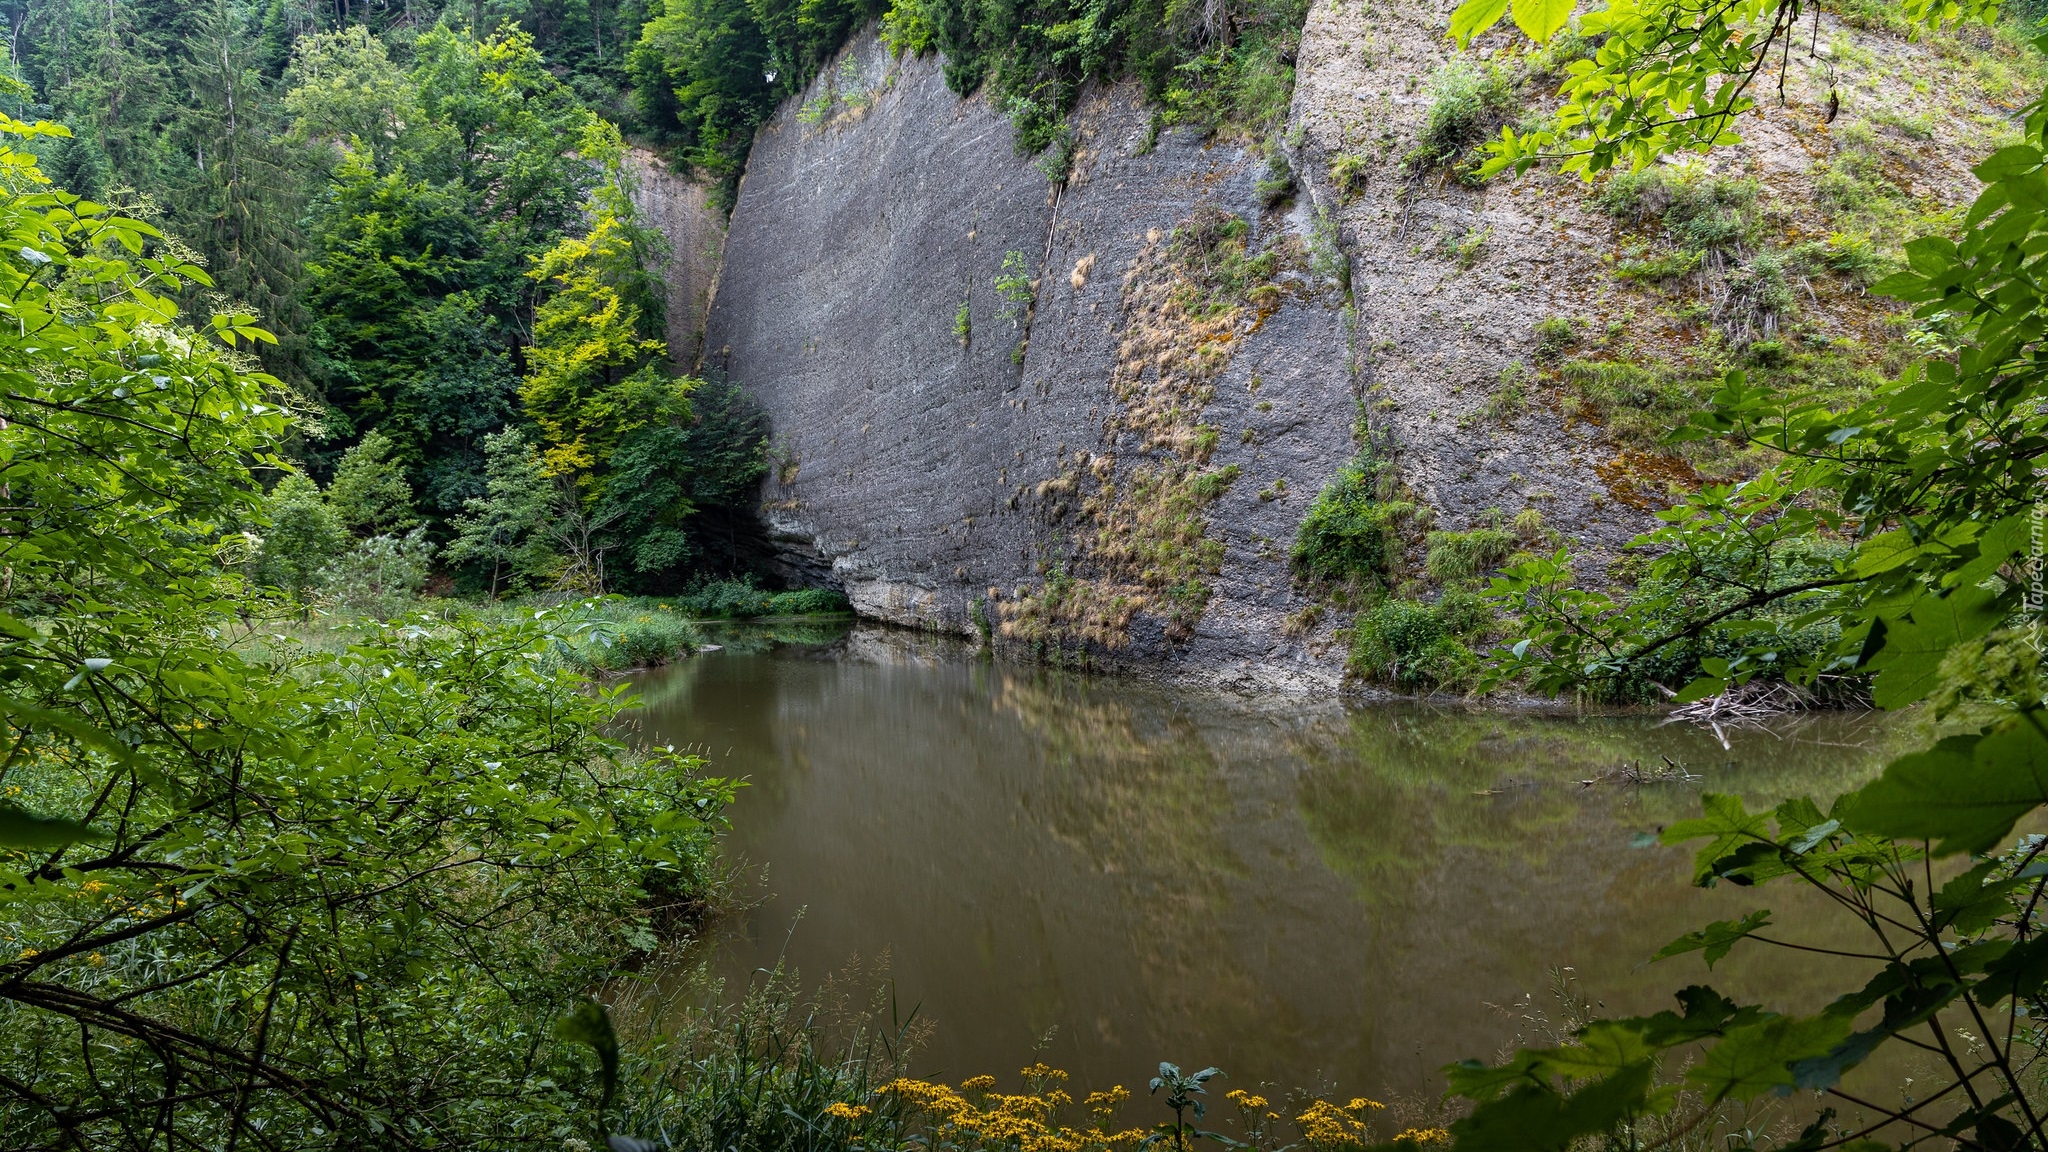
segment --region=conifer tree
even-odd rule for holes
[[[400,462],[393,458],[391,439],[379,431],[372,431],[344,454],[325,496],[342,525],[364,537],[398,534],[416,527],[420,521],[414,509],[414,494]]]
[[[465,513],[451,520],[457,536],[443,555],[449,563],[472,565],[486,573],[488,594],[495,599],[500,593],[525,591],[536,586],[558,566],[548,530],[557,495],[555,483],[548,478],[539,453],[517,427],[483,437],[487,483],[486,494],[466,501]]]

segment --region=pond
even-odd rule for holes
[[[898,999],[934,1025],[918,1066],[929,1076],[1009,1075],[1037,1058],[1072,1071],[1077,1086],[1141,1085],[1160,1060],[1224,1067],[1233,1086],[1271,1084],[1377,1096],[1441,1090],[1440,1066],[1463,1057],[1489,1058],[1558,1007],[1549,989],[1557,969],[1607,1012],[1655,1011],[1675,988],[1700,981],[1787,1007],[1814,1008],[1844,974],[1823,963],[1752,962],[1741,949],[1709,974],[1696,955],[1646,967],[1660,945],[1702,924],[1759,906],[1758,893],[1690,887],[1690,850],[1644,845],[1645,834],[1697,812],[1701,791],[1733,792],[1757,804],[1804,792],[1825,800],[1871,776],[1900,739],[1865,715],[1823,714],[1726,735],[1643,717],[1569,717],[1284,697],[1252,698],[996,662],[955,644],[879,628],[735,629],[719,650],[638,677],[645,739],[701,748],[723,774],[745,777],[729,839],[757,903],[717,922],[699,945],[732,981],[783,961],[809,979],[885,957]],[[1787,891],[1768,893],[1783,916],[1806,903]]]

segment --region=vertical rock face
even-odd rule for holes
[[[1534,402],[1536,321],[1586,311],[1585,290],[1603,282],[1604,227],[1579,208],[1585,196],[1573,177],[1470,189],[1451,176],[1410,172],[1406,159],[1429,114],[1428,78],[1455,53],[1445,34],[1454,0],[1419,3],[1313,4],[1304,32],[1292,113],[1297,163],[1314,199],[1341,223],[1344,248],[1352,260],[1366,406],[1373,422],[1399,449],[1400,473],[1445,528],[1464,528],[1495,512],[1508,516],[1532,507],[1583,549],[1605,555],[1643,529],[1642,512],[1611,501],[1595,468],[1610,456],[1595,425],[1560,422],[1557,413]],[[1357,165],[1345,190],[1327,177],[1334,162],[1347,155]]]
[[[706,361],[752,392],[770,416],[774,442],[763,512],[791,567],[830,577],[865,615],[1086,655],[1099,663],[1162,666],[1222,683],[1334,686],[1344,655],[1329,635],[1289,624],[1310,602],[1290,586],[1287,552],[1310,499],[1352,456],[1356,398],[1350,334],[1332,250],[1321,254],[1306,210],[1267,212],[1256,188],[1265,161],[1159,130],[1134,90],[1092,91],[1075,114],[1073,162],[1062,187],[1014,152],[1010,123],[986,102],[947,91],[936,60],[895,59],[870,38],[762,131],[748,164],[707,326]]]
[[[650,152],[635,148],[627,153],[625,167],[632,180],[631,192],[635,208],[645,222],[660,231],[670,244],[662,268],[666,291],[666,338],[672,360],[683,365],[695,364],[702,353],[704,324],[718,272],[725,235],[724,215],[709,204],[709,187],[673,174]]]
[[[1419,572],[1420,530],[1512,524],[1520,548],[1571,547],[1589,583],[1675,490],[1702,482],[1686,456],[1667,451],[1656,422],[1694,402],[1656,378],[1697,386],[1744,361],[1751,337],[1727,316],[1737,264],[1772,250],[1781,276],[1797,236],[1829,236],[1847,209],[1823,202],[1817,181],[1881,163],[1949,204],[1968,199],[1967,161],[2010,122],[1971,111],[1991,88],[1918,95],[1906,79],[1946,67],[1925,51],[1864,32],[1863,125],[1834,122],[1844,86],[1832,57],[1795,64],[1787,102],[1745,119],[1746,144],[1718,150],[1680,180],[1715,180],[1757,204],[1754,235],[1723,254],[1725,270],[1668,283],[1638,282],[1621,264],[1678,242],[1593,202],[1576,178],[1547,174],[1477,186],[1459,164],[1422,162],[1443,80],[1525,66],[1500,53],[1507,31],[1456,63],[1444,33],[1454,1],[1316,0],[1303,30],[1285,147],[1300,193],[1269,202],[1258,155],[1162,130],[1131,87],[1090,90],[1070,119],[1071,147],[1036,163],[1015,154],[1010,123],[984,100],[950,93],[935,60],[895,59],[871,36],[854,44],[761,132],[752,151],[707,320],[704,358],[761,401],[775,436],[762,513],[791,572],[840,586],[867,616],[1226,684],[1332,687],[1343,679],[1345,613],[1295,587],[1287,558],[1313,497],[1370,441],[1413,507],[1401,595],[1431,595]],[[1868,367],[1889,323],[1854,283],[1812,274],[1795,309],[1807,344]],[[1878,136],[1871,124],[1980,123],[1961,152]],[[1571,381],[1605,372],[1639,381],[1589,399]]]

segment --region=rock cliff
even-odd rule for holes
[[[1668,379],[1703,381],[1767,343],[1727,335],[1736,265],[1776,251],[1802,315],[1801,339],[1854,360],[1899,332],[1829,261],[1839,232],[1796,264],[1786,246],[1838,219],[1813,190],[1828,169],[1845,170],[1843,129],[1820,112],[1856,68],[1864,117],[1899,124],[1943,113],[1939,93],[1910,108],[1915,49],[1894,46],[1851,62],[1816,54],[1736,148],[1710,164],[1764,208],[1740,208],[1749,238],[1677,255],[1721,269],[1659,279],[1615,270],[1670,239],[1595,204],[1576,180],[1544,177],[1480,187],[1412,162],[1450,53],[1441,33],[1451,4],[1315,3],[1303,33],[1285,156],[1300,192],[1286,195],[1265,151],[1163,129],[1132,87],[1093,88],[1072,115],[1072,154],[1021,158],[1000,110],[947,90],[937,60],[892,56],[872,34],[859,39],[756,138],[707,303],[701,275],[720,238],[716,214],[659,186],[676,181],[649,167],[646,200],[680,252],[672,278],[674,343],[703,328],[702,364],[745,386],[768,412],[774,436],[761,513],[790,574],[842,587],[861,614],[1109,666],[1142,667],[1229,686],[1334,689],[1345,677],[1347,614],[1294,580],[1288,554],[1313,497],[1371,441],[1434,528],[1463,529],[1521,517],[1526,545],[1571,543],[1599,566],[1646,524],[1672,484],[1695,484],[1713,465],[1643,446],[1644,399],[1634,442],[1618,429],[1628,396],[1593,404],[1571,380],[1653,364]],[[1962,163],[1904,131],[1880,139],[1866,130],[1856,140],[1918,204],[1939,206],[1969,194]],[[1739,298],[1769,335],[1794,307]],[[1995,109],[1951,149],[1964,154],[2001,129]],[[1538,341],[1542,323],[1583,358],[1568,365]]]
[[[854,100],[824,94],[853,70],[832,69],[803,103],[786,108],[758,138],[739,197],[707,331],[707,361],[750,389],[770,413],[776,439],[763,514],[794,564],[831,577],[869,617],[996,637],[1108,663],[1173,664],[1219,680],[1335,685],[1343,656],[1327,636],[1291,636],[1286,619],[1308,603],[1290,584],[1286,555],[1305,500],[1352,454],[1357,390],[1350,329],[1336,277],[1317,274],[1307,213],[1266,214],[1256,187],[1265,161],[1249,152],[1154,130],[1149,109],[1126,87],[1090,92],[1076,111],[1073,168],[1061,187],[1013,149],[1010,123],[982,100],[954,96],[933,60],[893,59],[871,38],[850,49],[860,77]],[[1172,252],[1174,231],[1199,218],[1212,230],[1203,251]],[[1182,267],[1202,259],[1253,266],[1225,280]]]

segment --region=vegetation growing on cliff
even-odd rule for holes
[[[788,10],[756,0],[650,0],[648,19],[628,63],[639,127],[723,181],[728,205],[755,131],[784,97],[804,91],[855,28],[880,17],[884,39],[895,52],[942,55],[947,84],[964,97],[985,89],[1016,125],[1018,150],[1032,155],[1063,141],[1066,119],[1085,81],[1136,77],[1160,107],[1162,121],[1254,141],[1273,135],[1285,117],[1306,4],[1301,0],[1249,0],[1201,5],[1175,0],[1127,0],[1095,5],[1059,0],[1032,6],[980,6],[957,0],[840,0]],[[1063,180],[1064,164],[1049,175]]]
[[[1107,438],[1125,455],[1075,453],[1036,494],[1048,521],[1075,523],[1083,533],[1071,555],[1048,558],[1044,586],[997,602],[1004,637],[1055,648],[1070,640],[1103,649],[1123,648],[1136,613],[1146,610],[1163,619],[1167,641],[1185,640],[1206,609],[1224,556],[1221,543],[1210,538],[1207,509],[1241,478],[1238,466],[1209,467],[1221,431],[1200,418],[1239,343],[1271,314],[1284,287],[1274,280],[1283,271],[1302,272],[1308,260],[1297,239],[1284,232],[1256,245],[1250,222],[1204,204],[1168,233],[1154,231],[1124,278],[1122,340],[1110,387],[1119,406],[1106,421]]]

